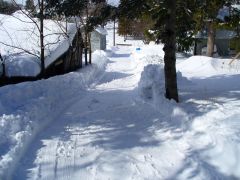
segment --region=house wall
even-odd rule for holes
[[[217,53],[221,56],[228,56],[229,54],[230,40],[228,39],[217,39],[216,38],[215,43],[217,49]],[[202,55],[202,48],[207,47],[207,39],[197,39],[196,46],[196,50],[195,55]]]
[[[230,48],[229,50],[230,46],[230,40],[228,39],[219,39],[215,40],[217,42],[215,42],[217,47],[217,51],[220,56],[228,56],[229,54]]]
[[[101,46],[100,50],[106,50],[106,35],[102,35],[101,38]]]
[[[91,41],[92,51],[101,50],[105,50],[106,48],[106,35],[103,35],[95,31],[91,33]]]
[[[46,70],[46,76],[50,76],[62,74],[72,71],[82,67],[82,46],[80,41],[80,37],[79,36],[77,36],[81,34],[77,33],[73,40],[71,48],[70,46],[67,52],[66,52],[60,57],[54,61],[54,63],[49,66]]]
[[[101,43],[100,34],[94,31],[94,32],[91,33],[91,40],[92,52],[97,51],[95,50],[100,50],[101,48]]]

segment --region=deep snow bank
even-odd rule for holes
[[[142,99],[146,102],[151,104],[154,108],[158,110],[165,116],[170,116],[171,123],[178,124],[179,128],[183,129],[182,130],[186,128],[184,124],[188,121],[188,117],[184,110],[173,100],[169,101],[169,100],[165,98],[165,83],[164,66],[161,64],[151,64],[146,66],[145,66],[143,71],[141,75],[141,78],[139,82],[139,93]],[[179,71],[177,74],[177,79],[178,83],[181,83],[187,85],[192,83],[184,77],[182,75]]]
[[[218,74],[235,74],[240,72],[240,64],[239,60],[236,60],[231,63],[232,59],[215,58],[203,56],[192,56],[184,61],[177,64],[177,69],[182,72],[183,72],[185,76],[190,77],[209,77]]]
[[[140,95],[145,102],[149,103],[159,110],[163,114],[162,118],[166,121],[171,122],[182,132],[181,142],[186,142],[190,146],[185,162],[191,164],[186,166],[184,161],[183,166],[179,171],[180,173],[173,177],[173,179],[188,179],[193,173],[195,178],[206,179],[238,179],[240,176],[239,172],[240,167],[239,163],[239,120],[240,114],[238,109],[240,105],[239,100],[239,84],[240,64],[239,59],[230,64],[232,59],[212,58],[201,56],[193,56],[177,64],[177,68],[180,72],[177,73],[178,84],[180,97],[184,99],[179,105],[172,101],[166,100],[164,96],[165,91],[164,80],[164,73],[163,64],[159,63],[151,64],[144,67],[139,84],[139,91]],[[139,59],[149,61],[153,55],[149,55]],[[155,60],[151,60],[151,62],[157,61],[159,55],[154,55]]]
[[[60,76],[53,77],[46,80],[42,80],[34,82],[27,82],[15,85],[11,85],[0,88],[0,142],[0,179],[4,179],[14,166],[14,162],[17,162],[29,142],[41,129],[52,121],[60,114],[62,109],[66,108],[70,104],[72,99],[92,83],[104,70],[108,60],[104,51],[96,51],[93,55],[93,64],[77,72],[73,72]]]
[[[137,69],[142,71],[140,80],[138,84],[138,91],[140,96],[143,101],[150,104],[156,109],[162,113],[162,114],[168,122],[172,123],[180,129],[181,131],[187,128],[186,123],[189,119],[187,115],[183,109],[173,100],[170,101],[165,98],[165,82],[164,67],[164,63],[163,56],[164,58],[164,53],[162,49],[163,45],[150,45],[148,46],[143,46],[140,51],[133,51],[132,55],[134,56],[135,60],[138,65]],[[181,72],[177,72],[177,79],[180,89],[183,86],[188,86],[192,84],[187,78],[183,77]]]

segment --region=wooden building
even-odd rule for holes
[[[106,40],[107,32],[104,28],[100,27],[97,27],[91,34],[91,42],[92,52],[96,50],[106,50],[106,44],[107,44]]]

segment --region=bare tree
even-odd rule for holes
[[[63,22],[59,22],[58,20],[52,20],[60,30],[58,33],[45,33],[45,30],[48,30],[44,23],[46,7],[45,2],[44,0],[38,0],[36,6],[35,4],[35,9],[38,9],[38,18],[35,18],[31,15],[32,11],[26,11],[22,9],[20,9],[21,13],[25,15],[28,19],[27,21],[20,18],[16,16],[12,16],[22,22],[27,24],[29,23],[34,25],[34,29],[27,29],[24,31],[31,31],[29,32],[28,32],[31,38],[31,35],[35,35],[38,39],[36,43],[40,44],[39,45],[39,49],[41,49],[37,52],[33,49],[28,49],[23,47],[19,44],[14,43],[15,40],[12,39],[11,34],[9,34],[7,30],[2,26],[1,29],[2,30],[8,35],[9,39],[11,39],[11,43],[4,42],[0,41],[0,44],[17,49],[21,51],[36,57],[40,59],[41,69],[40,75],[41,77],[45,77],[45,51],[48,49],[50,53],[50,49],[51,45],[57,44],[60,40],[60,37],[63,36],[66,38],[69,38],[68,33],[67,25],[67,21],[65,18],[65,25],[63,25]],[[53,35],[58,35],[58,36],[55,41],[48,42],[44,39],[48,37]],[[16,0],[12,0],[16,7],[17,5]]]

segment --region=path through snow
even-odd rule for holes
[[[181,108],[177,108],[172,112],[180,115],[179,118],[189,118],[189,124],[179,124],[178,118],[172,120],[172,116],[165,112],[157,111],[151,106],[138,99],[138,85],[142,69],[138,68],[128,48],[121,48],[113,54],[103,75],[86,90],[81,90],[78,95],[68,100],[58,113],[54,115],[55,121],[37,136],[18,165],[13,175],[13,179],[46,179],[73,180],[86,179],[94,180],[145,179],[153,180],[158,179],[234,179],[239,165],[235,165],[236,171],[226,168],[221,171],[217,168],[219,164],[223,167],[223,162],[227,163],[226,158],[228,151],[221,152],[225,142],[229,146],[228,150],[231,151],[232,145],[228,140],[232,136],[234,141],[238,141],[238,127],[235,132],[229,133],[234,129],[233,124],[239,125],[238,121],[239,117],[236,111],[230,119],[230,124],[225,123],[225,113],[229,113],[231,109],[225,109],[216,101],[212,102],[209,100],[198,102],[197,97],[192,94],[190,99],[188,93],[182,95],[186,103],[178,105],[190,111],[189,114],[181,112]],[[212,112],[204,102],[209,102],[212,108],[218,106]],[[182,92],[187,92],[189,86],[183,86]],[[196,106],[199,113],[195,113],[194,109],[188,108]],[[219,156],[214,158],[216,152],[220,152]],[[234,161],[230,160],[229,168]],[[227,131],[217,131],[221,128]],[[237,107],[240,103],[235,101]],[[190,117],[192,112],[195,117]],[[186,129],[183,125],[189,125]],[[234,153],[230,152],[231,158]],[[230,102],[230,108],[233,107]],[[235,152],[238,153],[238,147]],[[215,160],[210,163],[211,159]],[[222,112],[222,116],[218,114]]]
[[[21,161],[14,174],[14,179],[17,177],[33,179],[120,179],[141,179],[146,178],[153,179],[168,174],[168,169],[177,164],[184,156],[181,150],[173,148],[171,143],[161,142],[161,139],[154,138],[155,128],[155,124],[159,123],[161,115],[150,106],[142,103],[137,100],[137,92],[136,88],[140,77],[140,72],[136,72],[136,68],[130,55],[129,50],[125,49],[114,54],[109,63],[105,72],[98,82],[92,85],[92,87],[82,94],[74,98],[74,102],[71,106],[65,107],[64,111],[59,114],[54,122],[49,128],[44,130],[34,141]],[[158,162],[159,156],[166,157],[167,154],[170,159],[165,159],[164,167]],[[171,158],[172,151],[177,151],[178,157]],[[162,149],[157,148],[161,143]]]

